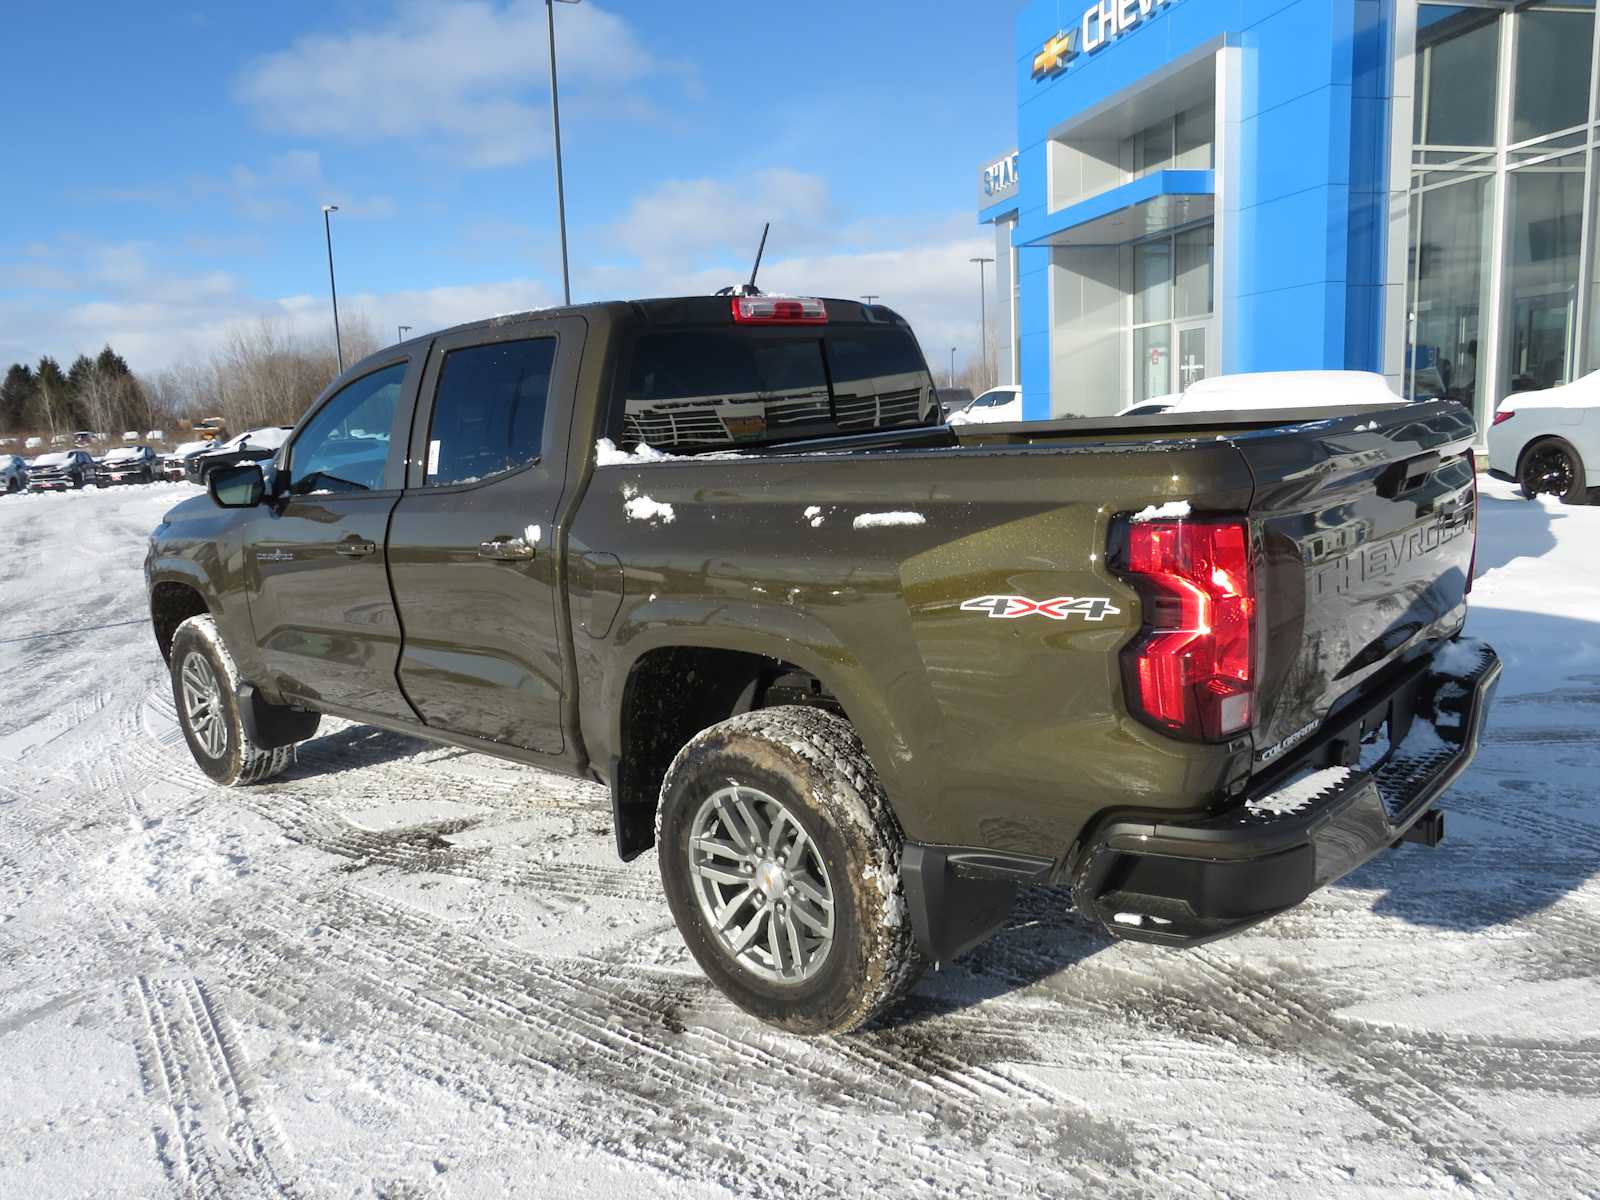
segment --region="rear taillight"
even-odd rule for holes
[[[1466,594],[1471,592],[1475,575],[1476,553],[1478,546],[1479,510],[1479,494],[1475,452],[1470,449],[1465,453],[1471,474],[1472,492],[1472,549],[1465,589]],[[1497,414],[1496,423],[1501,419]],[[1506,416],[1514,415],[1507,412]]]
[[[823,300],[812,298],[788,298],[759,296],[735,297],[730,301],[733,319],[739,323],[786,324],[821,324],[829,321]]]
[[[1516,415],[1515,410],[1502,410],[1496,412],[1493,417],[1492,424],[1498,425],[1510,419]]]
[[[1125,574],[1142,597],[1145,623],[1139,638],[1123,652],[1124,685],[1130,705],[1151,725],[1175,735],[1205,740],[1222,740],[1250,727],[1254,709],[1255,607],[1249,526],[1245,521],[1137,520],[1128,526]]]

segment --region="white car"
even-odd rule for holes
[[[1600,488],[1600,371],[1565,385],[1543,391],[1514,393],[1501,401],[1487,435],[1490,472],[1518,483],[1525,496],[1554,495],[1569,503],[1586,503],[1590,488]]]
[[[1260,409],[1288,409],[1329,406],[1398,403],[1402,401],[1383,376],[1372,372],[1341,370],[1307,370],[1216,375],[1198,381],[1182,393],[1143,400],[1120,411],[1119,416],[1149,415],[1164,412],[1209,412]]]
[[[982,423],[1013,422],[1023,420],[1021,387],[1013,385],[1000,385],[981,394],[962,410],[949,416],[948,424],[955,425]]]

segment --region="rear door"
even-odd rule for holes
[[[394,513],[388,544],[389,571],[405,635],[398,676],[408,697],[429,726],[551,755],[562,752],[563,644],[555,592],[560,580],[554,521],[565,482],[573,394],[587,326],[581,317],[521,321],[436,340],[413,426],[408,485]]]
[[[243,549],[249,610],[263,658],[284,694],[371,715],[416,719],[394,683],[401,636],[382,553],[391,512],[401,494],[411,401],[421,367],[421,351],[403,352],[332,393],[302,424],[287,451],[277,503],[252,524],[250,544]]]
[[[1256,737],[1257,756],[1272,760],[1375,675],[1461,624],[1468,589],[1476,520],[1473,464],[1465,452],[1474,431],[1470,415],[1452,402],[1405,406],[1237,439],[1257,481],[1251,512],[1261,532],[1262,574],[1257,590],[1265,656]]]

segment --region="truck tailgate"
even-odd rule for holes
[[[1444,401],[1379,410],[1235,437],[1256,481],[1250,516],[1259,530],[1261,552],[1258,622],[1262,642],[1255,736],[1255,763],[1264,768],[1307,738],[1342,701],[1358,698],[1372,677],[1457,630],[1464,618],[1475,538],[1476,498],[1473,463],[1468,451],[1474,428],[1464,408]]]

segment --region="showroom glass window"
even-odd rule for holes
[[[1519,5],[1478,0],[1468,4],[1419,4],[1416,46],[1406,357],[1408,395],[1447,395],[1469,405],[1484,425],[1501,398],[1516,391],[1557,386],[1600,364],[1595,336],[1585,337],[1594,306],[1583,301],[1596,290],[1594,265],[1595,27],[1593,0],[1551,0]]]

